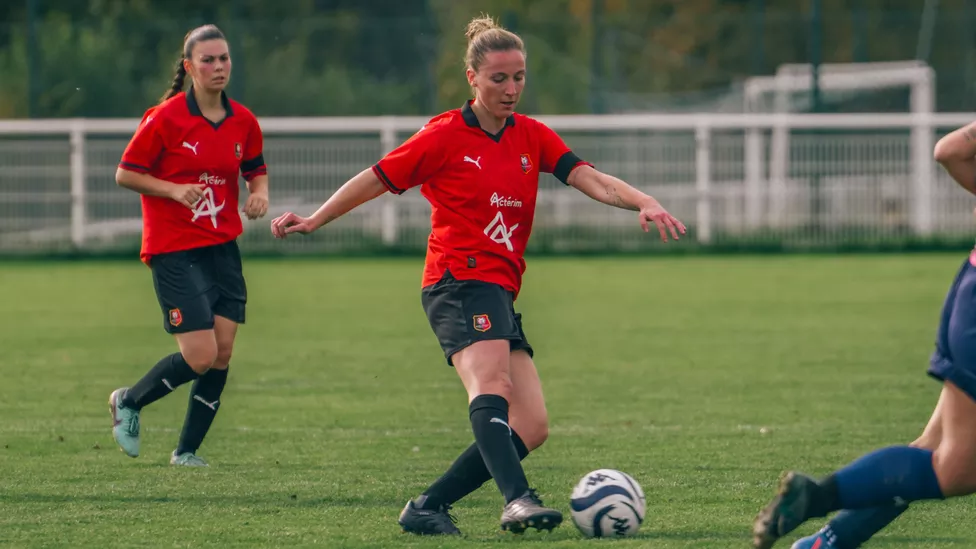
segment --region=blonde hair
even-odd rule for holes
[[[477,72],[487,53],[497,51],[503,51],[518,50],[525,53],[524,43],[518,35],[501,27],[488,14],[484,14],[471,20],[467,25],[465,34],[468,40],[465,62],[468,67]]]

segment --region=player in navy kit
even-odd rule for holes
[[[783,476],[777,496],[759,513],[754,523],[754,548],[766,549],[811,518],[823,517],[834,511],[840,511],[820,532],[795,542],[793,549],[853,549],[859,547],[904,512],[913,501],[939,500],[976,493],[976,253],[975,249],[959,268],[944,303],[928,374],[944,385],[938,403],[922,435],[909,445],[887,447],[868,454],[819,481],[794,471]],[[976,122],[946,135],[936,144],[935,157],[957,183],[972,194],[976,194]]]

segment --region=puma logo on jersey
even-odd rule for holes
[[[468,156],[464,156],[464,162],[467,162],[475,164],[479,169],[480,170],[481,169],[480,162],[481,156],[480,156],[476,159],[472,159],[472,158]]]
[[[500,210],[489,224],[484,230],[484,234],[496,243],[503,244],[510,252],[514,252],[514,247],[511,238],[514,232],[519,227],[518,223],[510,227],[506,226],[503,216]]]
[[[191,145],[191,144],[185,141],[182,142],[182,147],[189,149],[193,151],[196,156],[197,154],[197,147],[199,142],[197,142]]]
[[[213,227],[216,229],[218,225],[217,218],[220,211],[224,208],[226,201],[221,203],[220,205],[216,205],[212,187],[207,187],[203,192],[203,196],[194,204],[192,221],[196,222],[200,217],[209,216]]]

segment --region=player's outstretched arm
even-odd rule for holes
[[[976,194],[976,121],[966,126],[949,133],[937,142],[934,151],[935,160],[944,168],[957,183],[972,194]]]
[[[667,242],[667,235],[669,231],[675,240],[679,239],[678,233],[685,234],[686,228],[683,223],[673,216],[654,198],[638,190],[616,177],[603,173],[588,165],[583,165],[574,169],[567,178],[567,183],[591,198],[608,205],[639,212],[639,221],[644,232],[649,232],[649,223],[653,222],[658,228],[662,241]]]
[[[272,221],[271,227],[273,235],[278,238],[283,238],[292,233],[308,234],[333,221],[360,205],[381,195],[388,189],[374,173],[372,168],[368,168],[351,179],[342,186],[314,213],[309,217],[305,218],[291,212],[286,213]]]

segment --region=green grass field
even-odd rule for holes
[[[465,539],[420,539],[401,534],[395,521],[404,503],[437,477],[472,439],[463,388],[442,357],[419,304],[420,260],[252,260],[245,263],[250,290],[249,323],[241,330],[221,411],[200,453],[213,464],[208,470],[177,470],[167,465],[186,409],[187,386],[144,411],[142,457],[127,459],[113,444],[106,398],[112,389],[133,382],[176,345],[162,330],[149,271],[134,259],[126,262],[0,262],[0,383],[0,544],[18,547],[466,547],[505,544],[554,547],[747,548],[752,520],[786,467],[822,475],[875,447],[911,441],[922,429],[941,389],[924,375],[941,302],[963,254],[586,259],[531,259],[520,307],[546,390],[551,420],[551,439],[525,462],[529,479],[545,499],[568,514],[568,493],[584,472],[603,467],[627,470],[647,491],[648,515],[639,537],[612,542],[584,541],[570,522],[550,534],[532,532],[520,537],[498,531],[502,500],[491,483],[455,507]],[[869,546],[879,548],[976,547],[971,499],[915,506]],[[807,534],[820,526],[811,522],[798,533]]]

